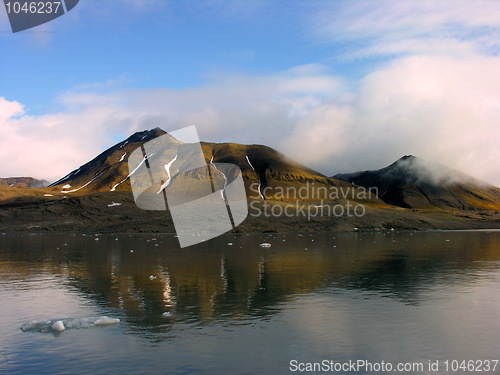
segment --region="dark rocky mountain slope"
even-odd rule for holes
[[[366,187],[378,187],[379,197],[386,203],[406,208],[432,208],[473,210],[482,209],[500,211],[500,189],[453,169],[437,164],[428,162],[411,155],[403,157],[392,164],[382,169],[334,175],[334,178]]]

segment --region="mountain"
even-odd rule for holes
[[[52,187],[56,186],[60,188],[62,192],[67,193],[87,194],[93,192],[103,191],[130,190],[130,184],[121,186],[121,182],[127,179],[128,173],[127,157],[138,147],[151,140],[167,133],[158,128],[147,131],[137,132],[125,140],[109,148],[85,164],[50,185]]]
[[[187,164],[173,163],[173,149],[161,150],[162,141],[178,143],[177,154],[188,147],[158,128],[137,133],[103,152],[50,186],[38,189],[0,185],[0,231],[66,231],[92,233],[131,233],[150,232],[175,233],[170,207],[165,210],[149,211],[138,207],[131,192],[130,176],[139,177],[144,174],[147,182],[149,170],[142,168],[129,170],[128,158],[138,147],[161,136],[159,152],[151,152],[147,159],[161,175],[165,160],[170,160],[166,168],[183,168],[165,188],[171,193],[175,192],[175,181],[188,182],[187,188],[206,195],[206,190],[197,190],[199,180],[215,185],[221,183],[220,172],[227,171],[221,163],[235,164],[240,168],[247,191],[248,203],[248,217],[234,230],[238,232],[250,232],[371,231],[435,229],[483,229],[500,228],[500,190],[457,171],[410,156],[404,157],[387,167],[377,171],[367,171],[328,177],[296,162],[267,146],[202,142],[201,147],[206,164],[211,165],[209,174],[206,168],[196,169],[186,168],[191,162],[189,157]],[[371,188],[378,189],[381,199],[363,193]],[[151,187],[145,182],[147,190],[158,195],[160,185]],[[328,197],[318,196],[319,191],[328,193]],[[331,192],[341,193],[333,198]]]
[[[333,179],[291,160],[275,150],[269,147],[261,145],[247,145],[231,143],[213,143],[201,142],[201,147],[207,164],[214,163],[229,163],[237,165],[241,169],[248,196],[257,198],[265,196],[266,199],[271,199],[280,192],[288,188],[298,188],[305,185],[310,190],[317,186],[339,187],[350,188],[351,184],[338,180]],[[98,192],[121,191],[130,191],[131,187],[128,174],[136,173],[128,169],[128,156],[137,148],[149,141],[167,133],[159,128],[147,131],[137,132],[124,141],[119,143],[103,152],[92,160],[50,185],[59,189],[62,194],[83,195]],[[195,178],[210,178],[207,174],[199,174]],[[179,142],[171,137],[170,141]]]
[[[10,177],[6,178],[0,178],[0,185],[6,185],[10,187],[18,187],[41,188],[49,186],[49,182],[45,180],[40,180],[30,177]]]
[[[333,179],[300,164],[271,148],[263,145],[248,145],[229,143],[216,144],[202,142],[202,147],[206,160],[215,163],[229,163],[237,165],[241,170],[246,187],[254,186],[248,190],[248,196],[257,198],[259,194],[266,199],[293,200],[293,193],[282,195],[283,191],[295,191],[302,187],[308,191],[303,195],[313,200],[313,191],[320,187],[349,189],[352,185],[339,180]]]
[[[483,209],[500,211],[500,189],[478,180],[461,172],[435,163],[431,163],[411,155],[406,155],[394,163],[382,169],[340,174],[332,177],[366,187],[377,187],[380,198],[386,203],[405,208],[432,208],[472,210]]]

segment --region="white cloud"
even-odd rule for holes
[[[457,59],[452,57],[415,56],[395,61],[385,68],[368,75],[361,83],[361,88],[346,108],[330,103],[311,111],[299,121],[294,134],[283,141],[280,147],[288,152],[295,150],[298,159],[323,170],[334,169],[348,171],[381,167],[406,154],[412,154],[456,168],[491,183],[500,184],[500,173],[496,165],[500,155],[500,73],[500,58],[494,57],[475,56],[468,59]],[[329,140],[332,147],[319,147],[311,140]]]
[[[76,93],[68,93],[58,99],[66,108],[59,113],[36,116],[29,115],[19,103],[0,98],[0,135],[3,140],[0,157],[4,162],[0,169],[0,176],[26,175],[55,180],[89,160],[114,143],[112,138],[118,134],[127,134],[158,126],[170,131],[193,124],[199,125],[200,136],[205,140],[272,143],[288,132],[288,122],[320,104],[324,98],[333,95],[342,85],[341,80],[327,75],[320,66],[307,66],[270,76],[251,77],[247,76],[234,76],[192,89],[177,90],[159,89],[117,91],[109,93],[83,92],[81,86]]]
[[[320,42],[336,44],[343,49],[344,57],[349,59],[376,56],[395,56],[405,54],[437,53],[444,54],[455,53],[460,54],[480,51],[494,53],[499,51],[500,21],[500,8],[496,1],[482,0],[471,1],[461,0],[451,2],[427,0],[415,1],[394,1],[390,0],[372,1],[361,0],[356,2],[350,1],[332,2],[312,12],[309,22],[309,31],[311,36]]]
[[[169,131],[196,123],[202,140],[222,142],[259,143],[277,148],[291,157],[326,174],[383,167],[406,154],[413,154],[463,171],[500,187],[500,171],[497,166],[500,154],[500,60],[498,56],[500,35],[500,8],[495,1],[458,1],[452,2],[420,1],[342,1],[329,3],[319,8],[316,2],[309,24],[309,32],[316,40],[342,47],[343,58],[363,58],[392,56],[393,60],[377,61],[381,65],[359,81],[349,82],[333,74],[323,65],[311,64],[268,75],[237,75],[211,76],[205,84],[187,89],[145,89],[119,90],[112,84],[81,86],[57,99],[66,107],[58,113],[35,116],[25,113],[22,104],[0,97],[1,176],[27,175],[55,180],[87,161],[115,142],[118,135],[159,126]],[[244,5],[238,3],[233,9],[227,1],[213,1],[209,10],[229,7],[228,14]],[[135,0],[119,5],[132,11],[143,3]],[[103,9],[104,14],[113,7],[110,0]],[[168,8],[168,2],[149,3]],[[82,3],[79,11],[87,11]],[[266,5],[259,2],[258,9]]]
[[[414,56],[400,59],[358,81],[359,88],[353,92],[344,81],[328,73],[324,67],[316,65],[301,67],[267,76],[252,76],[238,75],[215,78],[203,86],[179,90],[157,89],[117,91],[109,93],[81,92],[67,94],[59,100],[67,107],[64,112],[40,116],[22,114],[22,105],[4,99],[0,100],[0,132],[4,143],[0,155],[4,163],[0,169],[0,175],[27,175],[56,179],[89,160],[114,142],[111,137],[157,126],[169,131],[196,123],[201,139],[220,142],[224,141],[265,144],[276,148],[298,161],[327,174],[382,167],[407,154],[413,154],[463,171],[488,182],[500,185],[500,172],[496,164],[500,157],[500,58],[472,55],[466,58],[427,56]]]
[[[54,180],[71,170],[87,161],[98,153],[102,151],[103,147],[113,145],[109,132],[114,129],[107,127],[108,132],[103,132],[100,128],[106,120],[106,114],[110,110],[89,109],[76,113],[71,112],[38,116],[31,116],[25,113],[23,106],[19,103],[10,101],[0,97],[0,139],[2,139],[2,146],[0,150],[0,158],[2,162],[0,169],[0,176],[29,176]]]

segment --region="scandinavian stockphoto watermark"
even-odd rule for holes
[[[35,27],[53,20],[63,15],[73,9],[79,2],[79,0],[3,0],[11,28],[13,33],[19,32],[25,30]]]
[[[270,218],[275,217],[295,217],[304,218],[310,221],[315,218],[322,217],[363,217],[366,213],[366,206],[357,202],[378,199],[378,187],[365,188],[361,186],[329,186],[307,181],[299,187],[293,186],[279,186],[262,188],[261,183],[250,183],[251,198],[249,216]],[[259,201],[259,198],[269,197],[272,199]]]
[[[195,126],[191,126],[158,137],[145,143],[130,154],[128,161],[130,181],[135,202],[138,207],[147,210],[166,210],[168,205],[181,248],[193,245],[221,235],[241,224],[248,214],[248,209],[245,188],[240,168],[234,164],[213,162],[214,156],[207,165]]]
[[[193,245],[221,235],[235,228],[244,221],[249,214],[253,217],[296,217],[305,218],[309,221],[319,216],[338,217],[363,217],[366,212],[365,206],[357,202],[378,197],[377,188],[369,189],[353,185],[344,187],[317,185],[313,182],[301,183],[298,187],[292,186],[263,186],[261,182],[249,184],[249,204],[241,170],[236,164],[214,162],[213,154],[206,159],[195,126],[190,126],[158,137],[148,141],[133,151],[128,158],[129,175],[132,191],[136,205],[143,210],[166,211],[168,206],[181,247]]]

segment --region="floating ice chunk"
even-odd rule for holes
[[[70,184],[67,184],[63,186],[63,189],[68,189],[72,187]]]
[[[170,312],[164,312],[163,314],[162,312],[162,317],[166,318],[173,317],[174,314]]]
[[[116,324],[120,322],[120,319],[114,318],[109,318],[105,316],[103,316],[95,321],[94,324],[95,325],[105,325]]]
[[[23,332],[31,331],[44,333],[53,331],[56,332],[61,332],[67,329],[72,329],[89,328],[98,325],[105,325],[116,324],[120,322],[120,320],[115,318],[109,318],[106,316],[98,316],[100,317],[77,318],[47,319],[49,320],[36,320],[23,323],[20,328]]]
[[[57,332],[61,332],[65,330],[66,329],[62,321],[60,320],[59,320],[55,322],[51,327],[52,330]]]
[[[21,325],[20,329],[25,332],[28,331],[49,332],[51,325],[51,321],[39,321],[36,320],[32,321],[26,322]]]
[[[51,197],[54,195],[50,194],[44,194],[44,197]]]
[[[148,277],[150,278],[148,279],[153,280],[157,278],[153,275],[152,275]]]
[[[112,207],[121,206],[122,204],[123,203],[119,203],[112,201],[112,203],[107,205],[108,207]]]
[[[260,247],[266,248],[270,248],[271,246],[271,244],[269,243],[262,243],[261,242]]]

